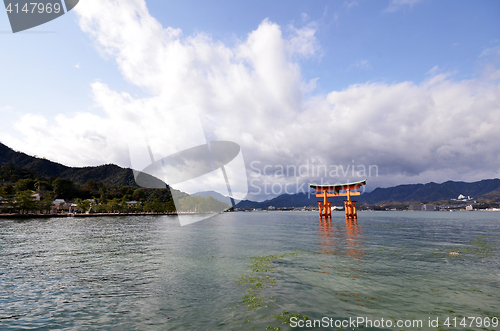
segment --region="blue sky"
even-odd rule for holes
[[[378,165],[379,175],[369,181],[371,188],[405,183],[454,180],[469,181],[500,176],[500,162],[497,145],[499,117],[500,3],[496,1],[432,1],[428,0],[360,1],[121,1],[82,0],[75,10],[55,20],[25,32],[12,34],[6,13],[0,12],[0,117],[0,141],[18,150],[74,166],[114,163],[130,167],[125,140],[131,114],[142,113],[144,119],[158,110],[171,127],[170,145],[157,148],[174,152],[200,140],[177,132],[175,108],[195,103],[206,138],[217,140],[231,140],[240,144],[247,169],[267,166],[275,172],[265,177],[250,169],[247,174],[256,186],[304,182],[322,178],[298,178],[277,173],[281,166],[312,164],[342,167]],[[328,181],[356,180],[357,175],[323,178]],[[267,194],[254,192],[254,197],[260,199]],[[180,136],[184,137],[180,145],[172,142]],[[318,146],[318,136],[325,138],[322,146]]]
[[[152,14],[161,13],[156,17],[165,26],[180,27],[185,34],[204,32],[229,45],[237,39],[242,39],[266,18],[281,25],[286,33],[286,26],[292,24],[299,27],[311,23],[317,24],[316,37],[321,48],[320,57],[301,62],[304,76],[308,78],[320,77],[321,85],[326,92],[353,84],[369,81],[380,81],[393,82],[410,80],[417,83],[425,79],[429,70],[436,66],[445,71],[457,71],[458,78],[467,78],[477,74],[478,57],[484,49],[499,45],[499,24],[500,3],[493,1],[478,2],[454,1],[400,1],[401,5],[391,5],[389,1],[291,1],[287,2],[275,1],[238,2],[226,1],[205,2],[189,1],[182,2],[166,1],[148,5]]]

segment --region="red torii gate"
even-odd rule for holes
[[[351,183],[332,185],[327,184],[325,185],[318,185],[312,184],[309,186],[317,191],[322,191],[322,193],[317,193],[315,197],[323,197],[323,201],[318,201],[319,207],[319,217],[331,218],[331,202],[327,202],[327,197],[346,196],[348,200],[344,200],[345,211],[346,219],[357,219],[357,215],[356,202],[351,200],[351,196],[357,196],[361,194],[360,192],[350,192],[354,189],[358,189],[362,186],[366,184],[366,179],[358,182]],[[343,193],[339,193],[339,191],[347,191]],[[328,191],[333,191],[333,193],[328,193]]]

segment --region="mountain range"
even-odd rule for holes
[[[409,184],[386,188],[377,188],[371,192],[362,194],[354,199],[360,204],[372,205],[386,203],[403,203],[420,202],[425,203],[457,199],[459,195],[469,196],[475,199],[483,199],[492,200],[500,198],[500,179],[496,178],[474,182],[448,181],[440,184],[432,182],[425,184]],[[290,207],[317,207],[317,203],[320,199],[315,196],[315,192],[311,191],[310,193],[286,194],[261,202],[256,202],[248,200],[244,200],[238,203],[235,207],[244,208],[265,208],[272,206],[277,208]],[[342,206],[344,198],[331,199],[333,205]]]
[[[83,184],[90,180],[97,182],[102,181],[114,186],[120,186],[139,187],[134,180],[133,170],[127,168],[123,168],[116,165],[110,164],[98,166],[80,167],[70,167],[41,158],[30,156],[24,153],[15,151],[0,142],[0,166],[11,164],[17,167],[22,167],[33,171],[45,177],[58,177],[70,180],[74,182]]]
[[[461,194],[475,199],[500,200],[500,179],[496,178],[472,182],[448,181],[440,184],[432,182],[425,184],[408,184],[385,188],[377,188],[371,192],[362,194],[356,198],[359,204],[401,203],[420,202],[424,203],[456,199]],[[15,151],[0,142],[0,167],[9,164],[31,170],[45,177],[59,177],[83,184],[90,180],[97,182],[105,182],[111,185],[119,186],[140,187],[136,184],[132,169],[120,167],[112,164],[84,167],[70,167],[41,158],[30,156],[24,153]],[[286,194],[261,202],[247,200],[239,201],[236,206],[240,208],[266,208],[270,206],[279,207],[292,207],[317,206],[318,199],[312,191],[311,193]],[[201,192],[193,195],[206,196],[213,196],[221,201],[228,202],[228,198],[214,192]],[[334,205],[344,205],[341,198],[331,200]],[[153,182],[160,180],[150,176]]]

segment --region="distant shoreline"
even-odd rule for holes
[[[84,214],[76,213],[54,214],[0,214],[0,219],[5,218],[27,219],[30,218],[57,218],[74,217],[83,218],[87,217],[118,216],[131,216],[164,215],[179,215],[176,212],[172,213],[165,213],[143,212],[138,213],[98,213]]]

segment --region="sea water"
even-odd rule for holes
[[[500,312],[500,212],[359,212],[357,222],[346,221],[342,212],[335,212],[329,221],[320,221],[316,212],[240,212],[222,214],[181,228],[176,216],[145,216],[0,220],[0,329],[71,330],[284,330],[300,329],[359,330],[477,329],[500,330],[494,323]]]

